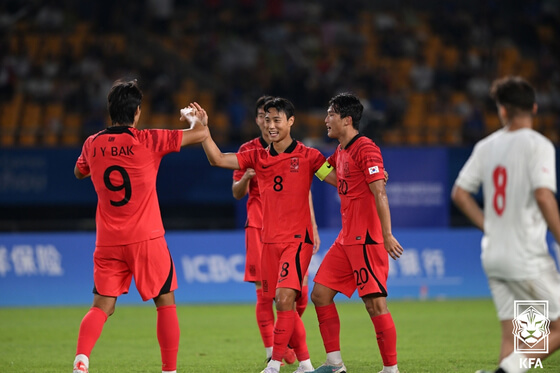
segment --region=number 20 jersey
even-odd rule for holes
[[[342,229],[337,239],[341,245],[346,245],[383,243],[383,238],[381,224],[377,212],[375,198],[369,187],[370,183],[384,179],[384,169],[382,156],[379,147],[370,139],[363,135],[357,135],[343,149],[339,144],[334,153],[328,158],[328,162],[336,169],[339,196],[341,200]]]
[[[168,153],[180,151],[183,131],[153,129],[141,130],[126,126],[109,127],[86,139],[76,165],[79,171],[85,175],[91,173],[91,179],[98,197],[96,217],[96,246],[109,246],[124,245],[156,238],[164,235],[164,231],[156,189],[157,174],[162,157]]]
[[[484,237],[482,241],[482,264],[488,276],[509,279],[520,279],[537,276],[541,271],[550,269],[554,264],[549,256],[546,241],[547,226],[537,204],[534,194],[536,188],[547,188],[556,193],[555,151],[551,142],[536,131],[527,128],[513,131],[502,129],[495,132],[476,144],[471,155],[460,172],[456,182],[459,187],[471,193],[477,193],[482,183],[484,202]]]

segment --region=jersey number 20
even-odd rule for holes
[[[501,166],[499,166],[494,169],[493,174],[493,183],[494,187],[493,206],[498,216],[502,215],[505,209],[506,205],[506,194],[507,176],[507,172],[505,168]]]

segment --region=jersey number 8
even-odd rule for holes
[[[506,192],[507,176],[507,172],[505,168],[501,166],[499,166],[494,169],[493,176],[494,191],[493,202],[493,206],[498,216],[502,215],[505,209],[506,205]]]

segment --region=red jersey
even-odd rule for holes
[[[242,169],[249,168],[255,169],[263,208],[263,243],[274,243],[304,241],[307,234],[312,241],[311,217],[308,197],[314,173],[320,168],[325,161],[325,157],[316,149],[308,147],[299,142],[294,140],[284,153],[278,154],[272,144],[266,149],[258,149],[237,153],[238,162]]]
[[[376,207],[375,198],[368,185],[375,181],[384,179],[383,162],[380,150],[372,140],[362,135],[356,135],[343,150],[339,144],[333,154],[328,158],[328,162],[336,169],[338,184],[338,191],[341,201],[342,229],[337,239],[342,245],[350,245],[362,243],[383,243],[382,229]]]
[[[164,236],[164,231],[156,189],[156,178],[161,159],[167,153],[180,151],[182,136],[182,130],[161,130],[157,129],[141,130],[127,126],[109,127],[88,138],[85,142],[76,164],[79,171],[84,175],[91,174],[91,179],[98,197],[96,217],[96,246],[112,246],[129,244]]]
[[[245,227],[249,227],[262,228],[262,222],[263,218],[262,207],[257,178],[253,177],[249,183],[249,187],[247,205],[247,218]],[[268,145],[261,136],[242,144],[238,152],[241,152],[254,149],[264,149],[268,147]],[[245,173],[246,168],[233,171],[233,178],[235,181],[239,181]]]

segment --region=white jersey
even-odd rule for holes
[[[547,225],[535,199],[534,192],[537,188],[546,188],[556,193],[556,177],[555,150],[551,141],[532,129],[526,128],[513,131],[501,129],[478,142],[471,155],[459,174],[455,184],[471,193],[477,193],[482,183],[484,202],[484,232],[481,257],[484,269],[488,277],[508,279],[524,279],[538,276],[543,271],[555,269],[555,262],[549,254],[546,239]]]

